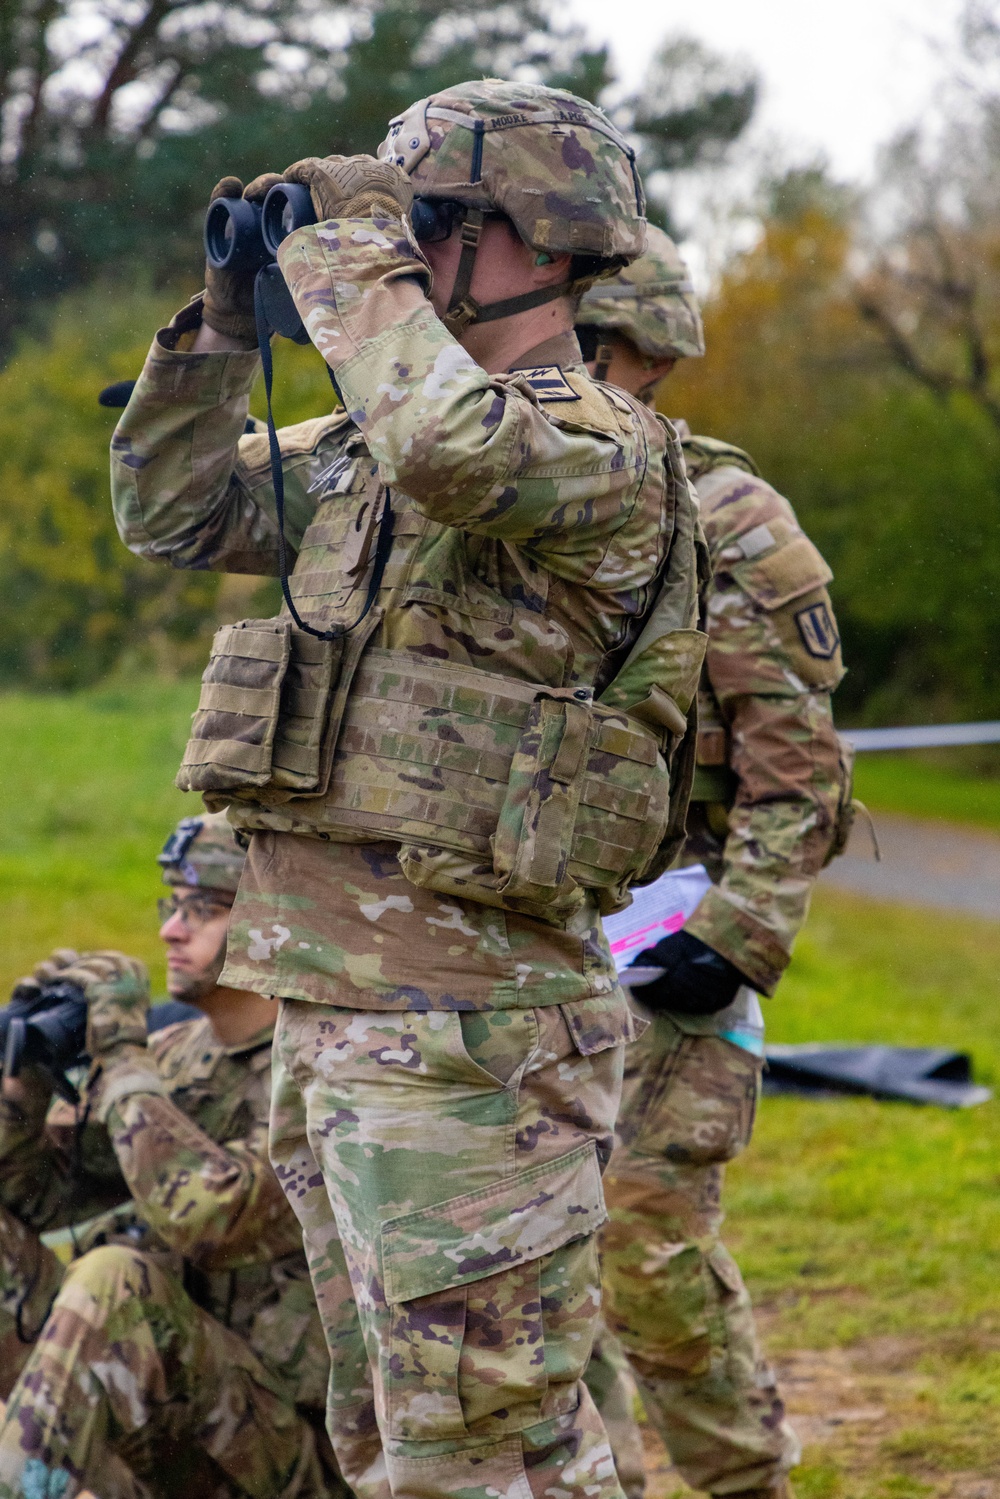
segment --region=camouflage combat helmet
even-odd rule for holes
[[[505,317],[585,287],[598,275],[608,274],[639,257],[645,247],[645,203],[633,149],[598,107],[568,92],[537,85],[490,79],[458,85],[422,100],[392,120],[378,156],[396,163],[411,176],[415,190],[414,227],[418,239],[420,204],[443,199],[457,206],[463,223],[463,250],[445,322],[454,333],[471,323]],[[490,212],[506,214],[525,243],[540,253],[574,255],[573,280],[482,307],[468,294],[483,216]]]
[[[706,353],[699,305],[687,269],[672,239],[657,227],[649,225],[646,252],[612,280],[592,287],[583,297],[577,316],[578,330],[590,328],[618,332],[650,359],[697,357]],[[607,364],[596,350],[597,365]]]
[[[182,819],[167,840],[157,859],[163,870],[163,883],[223,891],[235,894],[241,877],[246,855],[237,842],[234,830],[224,812]]]

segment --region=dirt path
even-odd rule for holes
[[[823,882],[880,900],[949,909],[1000,920],[1000,835],[947,824],[876,813],[874,819],[882,857],[880,864],[874,860],[870,831],[862,818],[857,820],[848,853],[835,861],[821,876]]]
[[[773,1359],[790,1418],[801,1441],[807,1494],[848,1498],[859,1493],[898,1494],[908,1499],[920,1493],[928,1499],[1000,1499],[1000,1453],[972,1471],[959,1462],[942,1467],[922,1460],[919,1435],[928,1418],[922,1397],[929,1380],[915,1370],[920,1350],[904,1338],[880,1338],[859,1344],[850,1349],[800,1350]],[[648,1480],[645,1499],[687,1499],[691,1492],[670,1464],[663,1445],[651,1427],[643,1425]],[[766,1342],[767,1312],[760,1310],[756,1321]]]

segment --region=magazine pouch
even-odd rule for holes
[[[222,627],[216,632],[188,742],[176,782],[179,789],[226,796],[273,786],[297,793],[316,790],[320,774],[320,760],[331,692],[336,682],[344,641],[318,639],[295,628],[289,619],[280,617],[262,620],[246,620]]]
[[[601,905],[613,909],[627,903],[626,886],[641,873],[659,845],[669,810],[669,773],[654,738],[620,712],[595,704],[585,689],[549,689],[539,693],[514,756],[509,782],[493,842],[494,864],[500,896],[516,908],[567,914],[581,903],[583,888],[602,891]]]
[[[328,726],[330,697],[339,677],[345,642],[345,636],[332,640],[319,639],[293,627],[290,632],[290,650],[288,666],[282,689],[279,720],[273,741],[271,786],[290,790],[300,794],[320,790],[321,756]]]
[[[245,620],[221,627],[214,636],[211,654],[204,672],[198,706],[192,721],[192,730],[175,783],[183,791],[228,792],[265,785],[271,778],[273,747],[280,712],[282,688],[288,671],[291,648],[291,620],[281,618],[264,620]]]

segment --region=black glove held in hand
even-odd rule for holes
[[[633,989],[636,998],[642,1005],[656,1013],[669,1012],[690,1015],[711,1015],[727,1007],[734,1000],[739,987],[749,981],[731,962],[695,936],[681,929],[640,954],[635,961],[635,966],[656,966],[665,969],[663,977]],[[627,983],[627,969],[623,977]]]

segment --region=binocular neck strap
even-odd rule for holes
[[[465,211],[461,232],[461,252],[448,308],[442,320],[449,332],[457,339],[469,325],[494,321],[515,315],[566,295],[575,283],[568,281],[483,305],[471,295],[470,287],[485,216],[483,210],[470,208]]]
[[[261,289],[262,270],[256,277],[254,289],[254,306],[257,336],[265,387],[270,465],[278,529],[278,551],[281,589],[284,601],[294,624],[301,630],[321,640],[334,640],[342,637],[357,627],[368,614],[378,593],[393,540],[394,520],[389,489],[385,489],[383,510],[369,584],[363,610],[350,626],[337,626],[324,631],[315,628],[302,619],[298,612],[290,591],[286,541],[284,527],[284,486],[281,453],[273,418],[272,403],[273,365],[270,339],[272,332],[266,317]],[[334,392],[340,397],[333,373],[327,364],[327,369]]]

